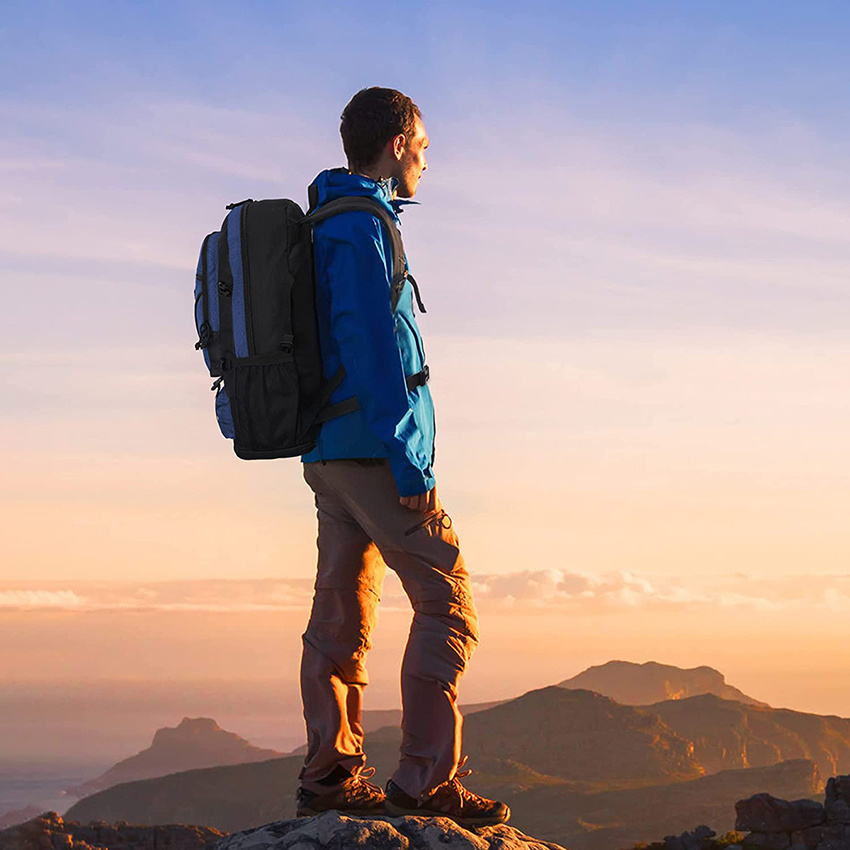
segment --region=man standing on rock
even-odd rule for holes
[[[423,345],[414,317],[413,296],[423,309],[413,277],[407,277],[395,310],[390,299],[393,272],[391,239],[380,220],[366,211],[348,211],[314,225],[317,312],[325,377],[330,378],[343,366],[346,374],[330,403],[356,396],[358,408],[323,424],[314,450],[304,456],[304,477],[314,492],[318,515],[318,568],[312,612],[303,640],[301,688],[309,744],[297,797],[298,815],[307,816],[333,809],[358,814],[382,813],[448,816],[467,826],[501,823],[510,818],[508,806],[469,792],[460,782],[462,718],[457,706],[457,686],[479,638],[469,579],[450,518],[438,501],[433,470],[435,425]],[[317,206],[347,195],[375,199],[387,210],[396,226],[403,199],[413,198],[426,167],[427,137],[417,105],[396,90],[374,87],[357,92],[343,111],[340,130],[349,167],[321,172],[310,189]],[[365,661],[387,565],[398,574],[415,613],[401,669],[403,713],[400,763],[384,791],[368,781],[361,715],[363,692],[368,682]]]

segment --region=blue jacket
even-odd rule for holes
[[[391,309],[392,254],[390,242],[379,220],[364,211],[343,212],[317,224],[314,229],[317,316],[325,379],[331,378],[342,364],[347,375],[330,399],[331,404],[356,396],[361,408],[322,424],[315,449],[302,457],[303,462],[347,458],[388,458],[401,497],[427,492],[436,484],[433,473],[435,428],[433,401],[427,384],[408,390],[404,378],[422,370],[425,365],[424,346],[414,317],[412,285],[406,282],[395,311]],[[369,196],[383,203],[397,223],[400,202],[392,199],[394,184],[391,180],[375,181],[340,168],[321,172],[315,180],[319,205],[342,196]]]

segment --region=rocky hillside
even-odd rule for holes
[[[803,758],[815,761],[824,777],[850,773],[850,719],[812,714],[729,701],[707,694],[688,699],[660,702],[647,708],[681,737],[693,743],[695,757],[708,773],[726,769],[768,766],[784,761]]]
[[[384,709],[382,710],[364,710],[362,718],[362,723],[365,733],[390,726],[400,726],[402,714],[401,709]],[[507,699],[487,702],[461,704],[460,709],[465,717],[507,702]]]
[[[613,850],[652,840],[660,835],[677,834],[698,824],[709,824],[721,834],[735,827],[735,801],[768,790],[772,795],[794,799],[811,796],[821,791],[823,783],[813,762],[799,760],[766,768],[726,771],[691,781],[650,787],[578,794],[553,787],[540,787],[505,797],[513,809],[512,823],[527,832],[560,843],[574,850]]]
[[[254,746],[238,735],[221,729],[215,721],[209,718],[184,718],[177,727],[167,727],[157,730],[149,748],[116,764],[99,777],[67,790],[72,796],[83,797],[121,783],[160,776],[190,769],[261,761],[282,756],[279,752]]]
[[[303,758],[295,756],[254,763],[194,770],[113,786],[77,802],[65,814],[66,820],[120,822],[148,825],[167,823],[203,824],[227,832],[239,830],[295,816],[294,795]]]
[[[667,700],[681,699],[704,694],[713,694],[724,699],[755,705],[767,705],[748,696],[738,689],[725,683],[725,678],[719,671],[707,666],[687,669],[651,662],[640,664],[622,661],[611,661],[603,665],[590,667],[578,675],[559,683],[559,687],[573,689],[588,689],[605,695],[624,705],[647,705]]]
[[[543,774],[564,779],[591,782],[665,782],[696,778],[705,772],[694,757],[691,744],[669,728],[658,718],[589,691],[550,687],[529,692],[522,697],[466,718],[464,732],[464,747],[477,758],[506,759],[522,763]]]
[[[127,824],[114,824],[98,823],[85,825],[62,818],[54,812],[49,812],[27,822],[0,832],[0,850],[105,850],[210,850],[224,836],[220,831],[205,827],[176,825],[158,826],[131,826]]]

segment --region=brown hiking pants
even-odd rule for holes
[[[400,764],[392,778],[409,795],[422,798],[456,773],[460,757],[462,717],[457,707],[457,684],[478,641],[478,625],[468,576],[451,521],[442,508],[424,514],[402,507],[388,461],[335,460],[304,464],[304,477],[315,493],[318,518],[318,568],[312,611],[303,640],[301,687],[309,749],[300,776],[304,787],[322,791],[316,783],[339,765],[356,774],[365,763],[361,717],[363,691],[368,682],[365,662],[387,565],[397,573],[415,612],[400,671],[403,711]]]

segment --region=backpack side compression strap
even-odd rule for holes
[[[360,409],[358,397],[354,396],[331,406],[323,407],[313,421],[318,424]],[[405,381],[408,391],[416,387],[426,385],[431,375],[427,365],[419,372],[406,377]],[[327,398],[340,385],[345,375],[344,367],[341,367],[327,386]]]

